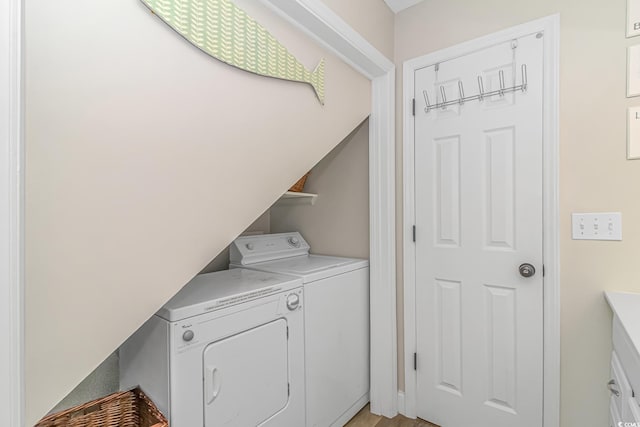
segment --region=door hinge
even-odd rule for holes
[[[542,274],[544,278],[545,276],[545,267],[543,263],[542,270]]]
[[[286,337],[288,341],[289,338],[289,328],[287,325],[286,330]]]
[[[412,101],[412,115],[415,116],[416,106],[415,98],[413,98]]]
[[[288,396],[290,396],[290,383],[288,383]]]
[[[414,370],[418,371],[417,370],[417,353],[415,353],[413,354],[413,358]]]
[[[412,236],[413,242],[416,242],[416,227],[417,226],[413,225],[412,230]]]

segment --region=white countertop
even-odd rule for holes
[[[605,292],[605,296],[615,315],[619,318],[622,325],[635,347],[636,351],[640,352],[640,293]]]

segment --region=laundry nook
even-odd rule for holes
[[[346,0],[5,0],[0,5],[0,326],[0,427],[640,427],[640,198],[636,184],[640,182],[640,0]]]
[[[343,425],[365,406],[369,399],[369,344],[368,261],[309,254],[309,246],[298,232],[240,237],[233,242],[231,250],[232,269],[198,275],[190,282],[120,348],[120,387],[124,389],[140,386],[157,403],[172,425],[259,425],[264,426]]]

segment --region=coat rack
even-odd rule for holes
[[[444,110],[449,106],[458,104],[461,105],[468,101],[472,101],[477,100],[481,102],[483,101],[485,97],[490,97],[494,95],[498,95],[502,97],[507,93],[519,91],[526,92],[527,88],[527,72],[526,63],[521,66],[522,84],[507,88],[505,86],[504,73],[501,69],[499,72],[499,80],[500,88],[489,92],[484,92],[484,85],[482,76],[478,76],[478,84],[479,94],[477,95],[465,97],[463,84],[462,81],[458,81],[459,98],[455,100],[447,101],[446,94],[444,86],[440,86],[442,101],[433,105],[430,103],[427,91],[423,89],[423,94],[426,105],[425,109],[425,113],[429,113],[432,109],[436,109],[440,108]]]

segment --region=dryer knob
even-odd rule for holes
[[[188,342],[194,339],[194,333],[192,330],[188,330],[184,332],[182,337],[184,341]]]
[[[246,247],[249,250],[253,250],[254,248],[254,244],[252,243],[248,243],[247,242]]]
[[[298,308],[300,303],[300,297],[296,294],[291,294],[287,296],[287,308],[291,311],[292,311]]]

